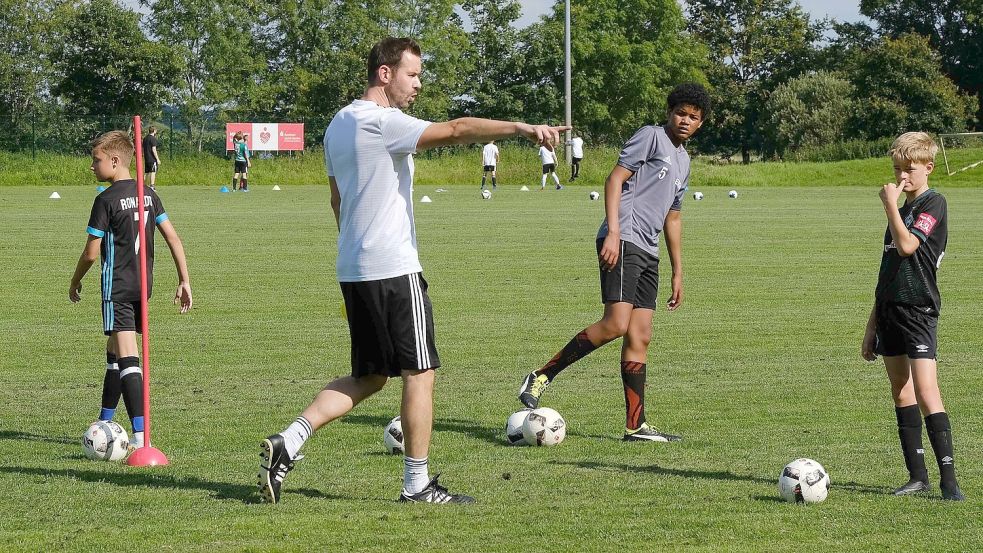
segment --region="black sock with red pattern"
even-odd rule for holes
[[[623,382],[626,407],[626,428],[633,430],[638,428],[645,422],[644,403],[644,390],[646,378],[646,363],[631,361],[621,361],[621,375]]]
[[[551,381],[563,370],[570,365],[594,351],[598,347],[589,340],[585,329],[580,332],[543,367],[535,372],[538,374],[545,374]]]

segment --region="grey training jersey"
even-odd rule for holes
[[[662,126],[645,126],[638,130],[624,146],[617,164],[634,173],[623,185],[619,208],[620,238],[655,256],[659,257],[659,235],[663,229],[665,218],[670,210],[681,210],[684,192],[687,186],[690,172],[690,158],[682,145],[674,147]],[[605,218],[598,232],[597,238],[605,238],[608,233],[608,226]]]

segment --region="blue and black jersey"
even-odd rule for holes
[[[136,183],[133,179],[116,182],[97,196],[92,207],[87,230],[88,234],[102,239],[101,250],[102,266],[101,277],[103,301],[133,302],[140,300],[139,259],[139,220]],[[154,228],[168,218],[160,199],[152,189],[147,186],[144,190],[144,205],[146,221],[146,245],[148,298],[151,292],[154,252]]]

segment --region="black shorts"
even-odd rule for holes
[[[495,165],[486,165],[484,166],[483,167],[483,171],[486,172],[493,172],[497,169]]]
[[[427,293],[428,285],[421,272],[387,279],[361,282],[340,282],[345,304],[351,337],[352,376],[381,375],[391,377],[399,377],[402,370],[425,370],[439,367],[440,363],[435,344],[432,306]]]
[[[114,332],[127,331],[134,331],[141,333],[140,319],[141,317],[141,307],[139,301],[132,302],[126,301],[122,302],[118,301],[102,301],[103,311],[104,334],[108,336]]]
[[[624,240],[619,242],[621,249],[616,266],[610,272],[600,266],[600,276],[602,303],[627,302],[638,308],[655,309],[657,305],[659,277],[659,258]],[[604,241],[603,237],[596,242],[596,248],[599,255]]]
[[[145,164],[144,173],[156,173],[158,169],[158,165],[156,161],[145,160]]]
[[[579,164],[582,160],[584,158],[580,157],[572,157],[572,163],[575,164]]]
[[[542,167],[542,174],[546,175],[552,172],[555,172],[555,164],[544,164]]]
[[[876,336],[874,350],[876,354],[889,357],[905,355],[912,359],[935,359],[937,351],[937,315],[926,313],[926,309],[931,313],[932,308],[890,303],[876,305]]]
[[[234,173],[247,173],[248,169],[247,162],[245,161],[234,161]]]

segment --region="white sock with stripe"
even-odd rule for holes
[[[409,495],[417,494],[425,489],[430,480],[428,469],[428,458],[417,459],[406,456],[404,459],[404,478],[403,489]]]
[[[313,429],[310,422],[301,415],[280,434],[284,437],[284,445],[290,459],[295,459],[300,449],[313,433]]]

